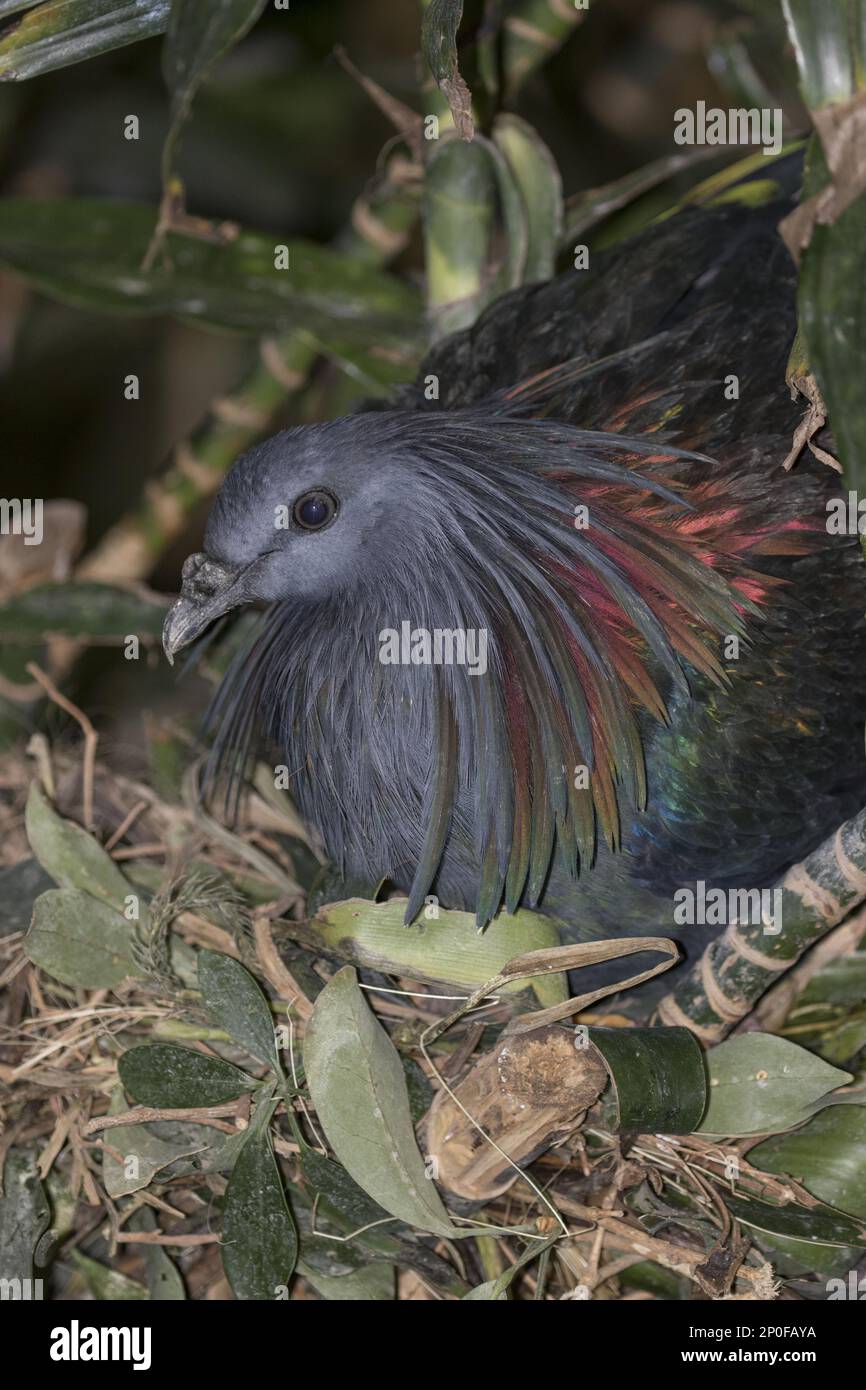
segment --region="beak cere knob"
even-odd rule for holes
[[[245,570],[219,563],[204,553],[194,553],[183,564],[180,596],[166,616],[162,634],[163,646],[168,662],[172,664],[176,653],[191,644],[215,619],[247,600],[242,585]]]

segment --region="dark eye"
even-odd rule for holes
[[[322,490],[315,490],[302,495],[295,501],[293,508],[293,520],[304,529],[311,530],[321,529],[330,523],[336,514],[337,508],[336,499],[329,493]]]

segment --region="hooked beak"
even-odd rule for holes
[[[165,620],[162,637],[165,654],[171,665],[178,652],[192,643],[214,620],[252,598],[245,583],[249,567],[235,568],[223,565],[201,552],[188,557],[183,566],[180,596],[170,609]]]

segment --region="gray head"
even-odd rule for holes
[[[285,600],[323,601],[343,589],[353,589],[379,574],[386,556],[421,501],[412,488],[411,454],[401,438],[398,416],[352,417],[282,432],[240,458],[228,474],[216,498],[206,531],[203,552],[189,557],[184,567],[181,599],[169,613],[163,643],[169,660],[203,632],[215,618],[245,603]]]

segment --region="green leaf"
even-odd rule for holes
[[[472,991],[500,972],[503,966],[517,954],[559,946],[559,930],[551,918],[523,909],[512,915],[502,912],[497,915],[494,930],[479,934],[473,913],[439,910],[438,918],[427,920],[423,915],[408,928],[404,923],[406,900],[398,897],[378,904],[358,897],[322,906],[310,924],[310,936],[299,937],[304,942],[316,940],[322,947],[338,952],[343,959],[386,973],[405,974],[412,978]],[[568,998],[566,974],[558,972],[506,983],[500,992],[513,995],[531,986],[542,1006],[553,1006]]]
[[[802,258],[799,297],[800,316],[810,361],[826,401],[840,460],[844,463],[846,482],[853,489],[866,489],[866,401],[863,390],[862,364],[866,357],[866,196],[861,195],[831,226],[817,225]]]
[[[100,1301],[132,1301],[147,1300],[149,1296],[148,1292],[141,1284],[85,1255],[79,1249],[71,1248],[68,1255],[83,1275],[94,1298]]]
[[[168,24],[170,0],[49,0],[31,9],[0,35],[0,80],[24,80],[58,68],[64,67],[163,32]],[[11,4],[0,6],[0,14],[22,9],[36,0],[12,0]]]
[[[173,95],[171,128],[166,140],[163,160],[164,174],[169,174],[180,130],[188,116],[198,87],[208,72],[249,30],[264,10],[266,0],[172,0],[167,32],[163,50],[163,72],[168,86]]]
[[[529,249],[529,212],[520,190],[515,174],[498,145],[478,135],[473,144],[487,151],[496,180],[502,246],[497,259],[498,268],[491,282],[489,294],[492,300],[523,282]]]
[[[50,637],[70,637],[97,645],[113,645],[122,643],[128,635],[136,635],[145,646],[159,644],[169,601],[142,589],[131,589],[93,582],[42,584],[13,595],[0,606],[0,641],[27,644]]]
[[[553,155],[532,126],[511,112],[498,115],[493,125],[493,141],[505,158],[523,201],[527,220],[528,242],[523,268],[523,281],[528,283],[551,278],[554,272],[557,249],[562,236],[564,210],[561,177]]]
[[[222,1104],[238,1098],[258,1084],[228,1062],[176,1044],[164,1043],[149,1043],[129,1049],[119,1058],[118,1069],[123,1088],[139,1103],[160,1108],[179,1109],[204,1107]]]
[[[813,976],[796,1000],[786,1018],[783,1031],[797,1037],[800,1044],[816,1052],[831,1064],[843,1065],[866,1044],[866,950],[859,949],[831,960]]]
[[[710,1081],[708,1108],[699,1129],[703,1133],[734,1136],[786,1130],[808,1118],[816,1102],[830,1091],[850,1080],[850,1075],[831,1066],[811,1053],[784,1039],[770,1034],[748,1033],[727,1040],[709,1051],[706,1057]]]
[[[276,1034],[268,1001],[261,988],[249,971],[237,961],[227,955],[203,949],[198,956],[198,982],[206,1005],[212,1019],[249,1053],[264,1062],[280,1076],[281,1068],[276,1043]]]
[[[393,1301],[395,1297],[395,1266],[382,1262],[372,1263],[357,1271],[339,1277],[327,1276],[299,1259],[298,1271],[324,1299],[331,1301]]]
[[[491,273],[492,242],[498,198],[497,175],[488,143],[474,140],[468,144],[453,138],[440,140],[428,159],[424,188],[424,227],[428,309],[437,338],[471,325],[492,297],[494,277]]]
[[[346,1222],[349,1229],[358,1230],[373,1223],[392,1219],[384,1209],[371,1199],[342,1166],[312,1148],[304,1146],[301,1153],[301,1166],[304,1179],[315,1195],[325,1199]]]
[[[859,0],[782,0],[782,7],[797,60],[804,99],[811,110],[849,99],[855,91],[854,74],[862,81],[862,62],[866,47],[866,12]]]
[[[680,1134],[692,1133],[699,1126],[707,1101],[707,1083],[703,1052],[693,1034],[687,1028],[646,1028],[624,1029],[592,1028],[588,1035],[601,1054],[613,1082],[618,1108],[618,1128],[623,1131]]]
[[[183,1280],[175,1264],[164,1247],[158,1244],[142,1244],[139,1248],[146,1267],[148,1294],[151,1301],[186,1301],[186,1292]],[[138,1232],[156,1232],[159,1228],[153,1211],[148,1206],[143,1206],[133,1213],[128,1222],[128,1229]]]
[[[825,1108],[795,1132],[765,1140],[749,1151],[749,1163],[765,1171],[787,1174],[824,1202],[853,1216],[866,1218],[866,1108],[836,1105]]]
[[[339,351],[348,342],[366,346],[375,330],[379,350],[403,350],[421,322],[418,294],[391,275],[324,246],[243,230],[234,242],[222,246],[171,235],[167,238],[170,266],[161,259],[147,272],[140,268],[154,229],[157,213],[149,205],[85,199],[35,200],[9,198],[0,202],[0,257],[46,293],[69,303],[101,311],[139,314],[169,313],[221,327],[259,333],[295,328],[307,332],[314,346]],[[275,246],[288,247],[289,270],[275,267]]]
[[[159,1138],[143,1124],[132,1124],[113,1128],[104,1135],[105,1146],[103,1150],[103,1180],[107,1194],[113,1198],[124,1196],[147,1187],[158,1172],[181,1157],[186,1157],[207,1146],[204,1137],[190,1143],[189,1133],[174,1143]],[[113,1092],[108,1114],[115,1116],[127,1108],[122,1086],[117,1086]]]
[[[269,1301],[278,1298],[294,1270],[298,1248],[297,1232],[288,1206],[267,1129],[263,1126],[251,1132],[232,1171],[226,1193],[223,1223],[222,1256],[226,1276],[237,1298],[241,1300]]]
[[[39,783],[35,779],[30,786],[25,814],[25,824],[29,842],[39,862],[61,888],[81,890],[121,912],[133,890],[108,853],[83,828],[59,815],[46,797]],[[126,934],[132,932],[131,924],[126,922]]]
[[[457,35],[462,16],[463,0],[429,0],[422,21],[421,39],[423,55],[434,78],[447,100],[458,134],[465,140],[471,140],[474,132],[471,94],[459,71],[457,49]]]
[[[6,1157],[3,1174],[3,1195],[0,1199],[0,1277],[4,1280],[30,1280],[34,1274],[34,1254],[41,1237],[48,1227],[50,1218],[48,1203],[44,1194],[33,1153],[23,1148],[12,1148]]]
[[[442,1236],[454,1236],[455,1230],[432,1182],[428,1178],[414,1135],[404,1072],[395,1047],[370,1010],[357,983],[355,970],[344,966],[319,994],[304,1041],[304,1064],[312,1099],[324,1131],[339,1160],[363,1190],[390,1213],[411,1225]]]
[[[26,931],[30,924],[36,897],[54,886],[54,881],[33,856],[0,871],[0,937]]]
[[[506,1301],[508,1288],[514,1279],[519,1270],[554,1246],[559,1238],[558,1234],[545,1241],[531,1242],[519,1258],[496,1278],[475,1287],[466,1294],[461,1301]]]
[[[800,330],[805,340],[808,360],[827,407],[839,457],[845,466],[846,484],[858,490],[866,486],[866,419],[860,367],[866,346],[866,183],[862,155],[866,78],[866,11],[859,0],[784,0],[783,8],[799,70],[801,89],[816,129],[807,156],[802,205],[784,224],[788,241],[802,257],[799,293]]]
[[[725,1194],[725,1203],[732,1215],[744,1225],[767,1234],[788,1237],[818,1245],[866,1247],[866,1227],[862,1222],[824,1205],[809,1208],[793,1204],[780,1206],[739,1195]]]
[[[129,977],[138,977],[140,971],[132,953],[133,941],[132,926],[121,914],[86,892],[70,889],[45,891],[35,902],[32,923],[22,945],[27,957],[53,977],[67,984],[85,988],[113,988]]]

